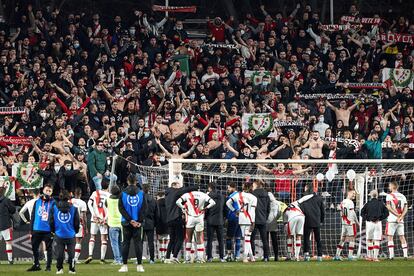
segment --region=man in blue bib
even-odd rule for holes
[[[53,189],[50,183],[45,184],[43,189],[43,193],[38,200],[34,203],[34,205],[31,217],[31,240],[34,262],[32,266],[26,271],[37,271],[41,270],[39,259],[39,247],[43,240],[46,245],[46,249],[45,254],[47,259],[46,262],[46,271],[50,271],[51,267],[52,257],[52,249],[53,239],[51,233],[49,222],[49,218],[52,207],[53,207],[54,201],[52,197]]]
[[[143,231],[142,224],[145,218],[146,200],[143,190],[142,192],[136,185],[137,179],[133,174],[129,175],[127,180],[128,184],[127,188],[122,192],[118,207],[122,217],[121,221],[123,228],[123,236],[122,249],[123,265],[119,271],[120,272],[128,272],[128,268],[127,263],[131,239],[134,239],[135,250],[137,261],[137,272],[144,272],[144,269],[142,265],[142,259],[143,243],[142,239]]]
[[[63,265],[65,250],[67,248],[69,268],[69,274],[75,274],[75,264],[74,260],[75,248],[75,235],[79,232],[80,222],[79,214],[76,207],[73,206],[69,201],[71,197],[68,191],[64,190],[59,194],[59,202],[53,205],[49,220],[51,232],[55,234],[57,262],[56,264],[57,270],[57,274],[64,274]]]

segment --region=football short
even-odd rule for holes
[[[366,236],[368,240],[381,240],[382,238],[382,225],[381,221],[375,222],[366,221]]]
[[[106,225],[99,224],[92,222],[91,225],[90,229],[90,233],[91,235],[95,235],[99,232],[102,235],[107,235],[108,233],[108,226]]]
[[[10,228],[0,231],[0,240],[3,239],[6,241],[9,241],[13,239],[13,229],[11,228]]]
[[[395,234],[395,233],[399,236],[403,236],[404,234],[404,223],[402,222],[399,223],[395,222],[387,222],[386,225],[385,231],[385,235],[392,236],[396,235]]]
[[[187,216],[186,223],[186,228],[191,229],[191,228],[195,228],[196,232],[200,232],[204,230],[204,215],[196,217],[191,216]]]
[[[357,225],[355,224],[349,225],[343,224],[342,226],[342,230],[341,235],[347,237],[356,237],[357,233]]]
[[[78,238],[83,238],[84,236],[84,232],[82,224],[81,226],[80,224],[79,231],[80,232],[76,233],[75,237]]]
[[[288,236],[303,235],[304,228],[305,216],[295,216],[297,217],[293,217],[287,224],[286,227],[286,231]]]

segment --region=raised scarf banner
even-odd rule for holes
[[[347,88],[356,89],[381,89],[385,88],[383,83],[345,83],[345,84]]]
[[[340,137],[333,138],[329,137],[326,137],[322,140],[329,142],[335,142],[342,143],[346,145],[351,145],[355,147],[357,149],[359,149],[360,145],[359,141],[355,139],[348,139]]]
[[[320,29],[324,31],[332,32],[343,31],[352,30],[359,30],[361,27],[361,25],[353,24],[355,25],[347,24],[331,24],[327,25],[320,25],[319,28]]]
[[[9,136],[1,136],[0,139],[0,143],[7,144],[25,145],[31,145],[31,143],[33,140],[33,138],[31,137],[27,137]]]
[[[354,100],[358,98],[358,95],[356,94],[340,94],[322,93],[317,93],[313,94],[302,94],[298,97],[301,99],[308,100],[318,99],[323,98],[329,100]]]
[[[195,6],[167,6],[153,5],[152,7],[153,11],[165,12],[178,13],[196,13],[197,7]]]
[[[23,114],[27,111],[25,111],[25,107],[0,107],[0,115],[14,115]]]
[[[388,33],[386,34],[381,34],[377,36],[378,39],[384,42],[390,42],[401,43],[414,44],[413,35],[409,34],[408,34]]]
[[[382,79],[383,83],[391,81],[394,86],[398,89],[409,87],[412,91],[413,89],[414,72],[410,69],[387,68],[386,68],[385,67],[382,71]]]
[[[237,45],[235,44],[226,44],[210,43],[206,43],[202,45],[206,47],[218,48],[235,49],[239,49]]]
[[[341,21],[344,22],[353,23],[357,23],[369,25],[378,25],[381,23],[382,19],[380,18],[373,18],[363,17],[363,18],[352,16],[343,16],[342,18],[341,16]]]
[[[242,132],[244,133],[250,130],[255,130],[257,135],[261,135],[266,136],[273,132],[275,127],[304,127],[307,125],[299,121],[283,121],[275,120],[276,113],[244,113],[242,116]]]

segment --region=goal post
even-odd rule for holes
[[[321,229],[324,255],[334,256],[340,238],[342,225],[339,208],[342,201],[346,196],[347,190],[352,189],[356,191],[355,207],[359,220],[359,226],[355,254],[362,256],[366,254],[366,248],[365,227],[360,216],[360,211],[365,203],[369,200],[369,191],[376,189],[380,194],[380,199],[385,201],[385,196],[388,191],[388,183],[394,180],[400,184],[399,191],[407,197],[409,206],[412,205],[414,190],[414,160],[403,159],[399,160],[301,160],[249,159],[170,159],[167,166],[151,167],[138,166],[139,176],[145,182],[151,184],[151,192],[155,193],[163,190],[174,182],[180,182],[187,186],[196,185],[203,191],[207,191],[207,185],[211,182],[215,183],[217,190],[227,196],[227,184],[234,183],[240,191],[242,186],[247,181],[262,180],[277,199],[287,204],[302,197],[306,185],[323,197],[326,210],[325,221]],[[413,234],[413,212],[410,208],[405,221],[405,233],[408,243],[409,250],[414,247]],[[278,224],[279,247],[279,254],[285,256],[286,252],[285,232],[282,222]],[[402,256],[401,247],[397,238],[395,238],[396,250],[396,256]],[[383,239],[381,252],[388,254],[386,239]],[[260,250],[260,244],[256,238],[256,251]],[[347,255],[345,249],[343,254]]]

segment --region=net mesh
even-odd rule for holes
[[[321,232],[324,254],[328,256],[334,256],[341,232],[340,204],[345,197],[347,189],[355,189],[357,193],[355,204],[356,211],[358,215],[361,208],[369,199],[368,195],[370,190],[377,189],[380,194],[380,199],[384,201],[387,191],[388,183],[393,180],[399,182],[399,191],[407,197],[409,211],[405,220],[405,235],[407,239],[409,250],[414,246],[414,224],[412,208],[413,198],[414,170],[414,163],[405,160],[398,163],[385,161],[381,162],[341,161],[317,161],[309,160],[305,161],[269,160],[183,160],[171,160],[169,165],[154,167],[135,165],[139,184],[150,184],[151,193],[155,196],[158,191],[164,191],[167,186],[175,181],[181,182],[185,185],[198,185],[201,191],[207,191],[207,183],[214,182],[217,188],[223,195],[227,195],[227,185],[234,182],[240,191],[244,182],[258,179],[262,180],[277,199],[287,204],[302,197],[305,185],[309,185],[322,196],[326,209],[325,221],[322,227]],[[358,253],[363,256],[366,252],[365,224],[361,224],[356,241]],[[281,221],[278,226],[279,255],[286,256],[286,237],[283,224]],[[381,251],[384,257],[388,253],[386,237],[383,237]],[[396,251],[396,256],[402,256],[402,251],[397,237],[395,237]],[[256,252],[261,255],[261,243],[258,236],[256,242]],[[313,251],[316,255],[316,245],[312,244]],[[345,247],[343,252],[347,252]]]

